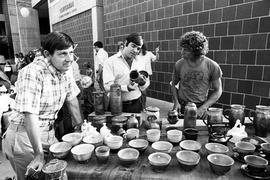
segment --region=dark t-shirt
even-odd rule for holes
[[[178,84],[179,83],[178,99],[184,101],[188,102],[201,103],[207,100],[208,92],[211,85],[211,82],[218,79],[218,78],[222,77],[222,73],[221,69],[218,64],[209,58],[205,56],[199,65],[195,67],[191,67],[188,62],[182,58],[176,62],[174,71],[172,79],[173,79],[174,84]]]

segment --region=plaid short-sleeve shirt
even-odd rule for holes
[[[26,112],[38,115],[40,120],[53,120],[57,118],[57,115],[65,100],[70,100],[74,98],[78,95],[80,91],[76,84],[74,79],[70,73],[61,73],[55,69],[53,65],[46,59],[42,59],[44,60],[35,61],[30,64],[24,68],[20,70],[16,84],[17,95],[15,101],[16,103],[12,114],[10,119],[12,123],[17,124],[24,124],[24,117],[23,112]]]

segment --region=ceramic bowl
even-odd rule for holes
[[[188,150],[196,152],[200,152],[199,151],[201,148],[201,144],[199,142],[192,140],[183,140],[185,141],[181,141],[179,145],[182,150]]]
[[[154,142],[159,141],[160,137],[160,133],[161,134],[159,129],[150,129],[146,131],[147,139],[149,142]]]
[[[83,140],[84,143],[91,144],[95,146],[95,147],[99,146],[103,144],[103,138],[100,134],[96,136],[89,135],[84,137]]]
[[[149,142],[147,140],[143,139],[134,139],[130,141],[129,141],[128,145],[132,148],[136,149],[140,152],[142,153],[143,152],[146,150],[149,144]]]
[[[52,145],[51,145],[49,149],[51,153],[52,153],[54,157],[61,159],[65,158],[68,154],[71,148],[72,148],[71,144],[70,144],[66,142],[58,142],[56,143]]]
[[[175,130],[171,130],[167,131],[167,138],[170,142],[175,143],[179,143],[182,139],[182,131],[174,129]]]
[[[186,140],[197,140],[198,134],[198,130],[194,128],[187,128],[185,129],[184,129],[183,133],[185,137]]]
[[[151,154],[148,156],[148,159],[152,169],[157,172],[161,172],[165,170],[166,170],[166,169],[169,165],[171,160],[171,156],[169,154],[160,152],[156,152]]]
[[[127,130],[127,139],[130,140],[135,139],[139,137],[139,129],[135,128],[131,128]]]
[[[214,153],[207,156],[207,159],[212,170],[215,174],[219,175],[223,175],[230,171],[231,167],[234,163],[234,161],[230,156],[223,154],[218,154]]]
[[[218,143],[208,143],[206,144],[205,145],[205,149],[206,149],[208,154],[217,153],[221,154],[225,154],[229,152],[229,148],[226,146],[222,144]]]
[[[246,155],[244,158],[244,159],[246,163],[250,168],[249,169],[254,172],[263,172],[266,168],[268,164],[268,161],[265,159],[261,157],[254,155]]]
[[[135,163],[138,159],[139,155],[139,151],[133,148],[123,148],[125,149],[121,149],[118,153],[119,154],[117,154],[121,164],[125,166],[131,165],[131,164]]]
[[[170,153],[173,147],[173,146],[170,142],[164,141],[157,141],[156,143],[155,141],[152,145],[152,149],[153,148],[155,152],[159,152]]]
[[[256,148],[255,145],[252,144],[248,142],[244,142],[240,141],[240,142],[235,143],[235,147],[233,149],[239,153],[240,155],[244,156],[250,154],[254,152]]]
[[[113,135],[115,136],[111,136],[106,139],[107,144],[110,149],[112,150],[116,150],[122,147],[123,143],[123,138],[120,136],[119,136]]]
[[[96,157],[98,161],[98,162],[103,163],[107,162],[109,158],[110,152],[110,148],[107,146],[100,146],[96,148],[95,151]]]
[[[89,144],[80,144],[75,146],[71,149],[71,150],[73,157],[75,160],[80,162],[82,161],[86,161],[91,158],[92,152],[93,152],[95,147],[93,146],[95,145]]]
[[[77,145],[82,141],[82,137],[81,133],[71,133],[64,135],[62,138],[63,141],[69,143],[73,146]]]
[[[261,148],[264,154],[268,157],[270,157],[270,143],[262,143],[261,146]]]
[[[176,154],[176,155],[178,162],[182,169],[187,170],[185,171],[190,171],[195,168],[198,164],[200,160],[200,155],[197,153],[192,151],[184,150],[182,151],[178,151]]]

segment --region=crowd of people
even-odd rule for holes
[[[17,175],[17,179],[23,179],[32,172],[40,171],[44,165],[46,153],[50,145],[58,141],[63,133],[78,131],[83,121],[89,114],[95,110],[94,104],[93,93],[97,88],[109,95],[110,93],[110,86],[115,83],[121,85],[121,93],[123,112],[134,113],[139,113],[145,108],[146,98],[146,91],[150,84],[152,72],[151,63],[159,60],[159,45],[154,50],[154,52],[148,51],[146,45],[147,43],[139,33],[133,33],[127,36],[124,42],[118,42],[118,52],[109,57],[103,46],[102,42],[98,41],[93,44],[94,48],[94,65],[86,62],[83,66],[86,70],[86,75],[81,75],[77,62],[78,58],[75,56],[74,51],[77,45],[73,41],[71,37],[64,33],[60,32],[52,32],[47,35],[42,44],[42,48],[39,60],[36,60],[37,54],[29,53],[28,58],[23,59],[29,65],[24,66],[21,59],[23,54],[17,54],[15,61],[19,70],[18,79],[16,82],[16,92],[15,105],[10,116],[10,124],[6,132],[3,137],[3,152],[10,162]],[[221,95],[222,91],[221,82],[222,72],[218,64],[206,56],[208,49],[208,43],[207,39],[201,32],[195,31],[190,31],[181,36],[180,43],[182,56],[175,64],[171,83],[174,105],[173,109],[178,110],[183,112],[186,102],[193,102],[197,104],[199,117],[204,116],[208,107],[215,103]],[[54,126],[61,121],[65,125],[69,124],[68,130],[59,134],[59,126]],[[130,75],[131,71],[137,71],[143,83],[131,79]],[[213,88],[213,93],[208,97],[209,87]],[[68,115],[71,118],[64,118]]]

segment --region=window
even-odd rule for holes
[[[6,34],[5,26],[5,22],[4,21],[0,21],[0,36],[5,36]]]
[[[4,2],[0,1],[0,14],[3,14],[3,3]]]

